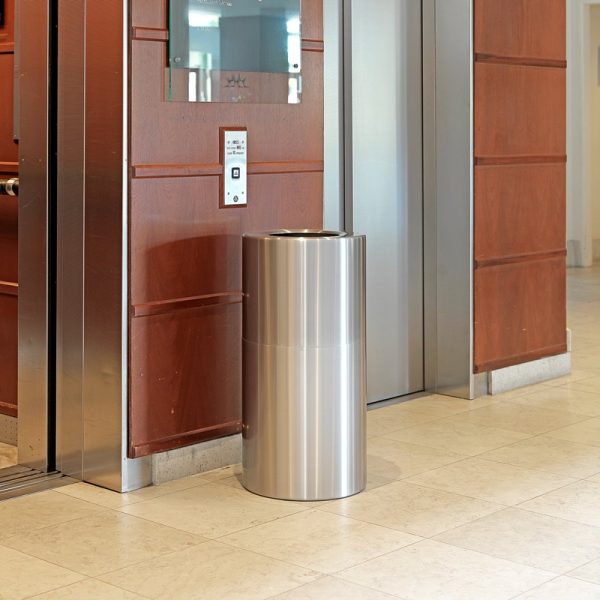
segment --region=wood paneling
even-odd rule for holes
[[[566,166],[562,164],[475,166],[475,194],[476,198],[475,259],[477,264],[487,260],[564,250],[566,243],[566,229],[564,225],[566,217]]]
[[[18,259],[17,253],[18,235],[18,204],[16,198],[0,197],[0,414],[17,415],[17,298],[18,290],[17,281]],[[14,0],[5,0],[5,18],[4,27],[0,29],[0,178],[18,175],[18,146],[13,139],[13,80],[14,58]]]
[[[166,102],[165,97],[165,43],[146,41],[134,41],[132,49],[132,124],[131,165],[198,164],[213,164],[219,162],[219,130],[213,131],[213,122],[225,126],[248,126],[249,162],[290,162],[323,160],[323,53],[303,52],[303,95],[301,104],[293,105]],[[166,150],[164,139],[174,140]]]
[[[179,311],[175,314],[135,318],[131,325],[131,387],[132,403],[130,424],[133,441],[132,456],[140,456],[153,451],[168,449],[230,433],[233,423],[235,431],[241,431],[241,322],[241,304],[212,306],[199,309]]]
[[[303,17],[303,97],[300,105],[218,104],[167,102],[165,96],[165,72],[167,45],[158,34],[132,40],[131,105],[130,312],[130,456],[135,457],[241,431],[241,234],[246,231],[322,226],[323,166],[323,70],[321,0],[303,0]],[[219,209],[220,165],[219,127],[247,127],[249,160],[248,205],[235,210]],[[132,7],[133,28],[167,29],[163,0],[134,0]]]
[[[540,59],[566,60],[566,0],[475,0],[475,52],[495,56]]]
[[[475,153],[476,157],[521,156],[565,156],[566,150],[566,69],[483,63],[477,62],[475,66]]]
[[[474,240],[475,248],[474,299],[475,373],[517,364],[566,351],[566,76],[565,49],[566,21],[564,0],[475,0],[475,209]]]
[[[476,372],[486,371],[566,351],[566,290],[565,286],[566,270],[564,257],[491,267],[475,271],[475,293],[478,300],[475,309],[475,356]]]
[[[16,417],[17,411],[17,363],[18,345],[17,309],[18,299],[16,295],[5,293],[0,288],[0,413]]]

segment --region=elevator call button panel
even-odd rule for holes
[[[246,206],[248,201],[247,192],[247,131],[244,129],[227,129],[225,128],[221,130],[221,153],[223,169],[221,202],[221,206],[227,207]]]

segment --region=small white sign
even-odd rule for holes
[[[224,131],[224,185],[223,202],[224,206],[240,206],[247,205],[247,131],[229,130]]]

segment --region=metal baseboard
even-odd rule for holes
[[[33,469],[21,466],[16,466],[0,469],[0,501],[51,489],[75,483],[73,479],[55,471],[46,473]]]

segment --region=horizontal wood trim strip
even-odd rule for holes
[[[167,29],[157,28],[137,27],[133,27],[132,40],[154,41],[167,42],[169,39],[169,32]]]
[[[567,352],[567,343],[554,346],[538,350],[528,353],[509,357],[477,365],[473,368],[475,373],[482,373],[517,365],[552,356],[563,354]]]
[[[11,404],[4,402],[0,401],[0,414],[1,414],[13,417],[18,417],[18,409],[17,405]]]
[[[159,28],[137,27],[133,27],[132,36],[132,40],[147,41],[168,42],[169,38],[169,32],[167,29]],[[301,47],[303,51],[322,52],[324,51],[324,42],[321,40],[303,39]]]
[[[7,173],[13,173],[17,174],[18,172],[18,168],[19,166],[17,162],[0,162],[0,172]]]
[[[18,283],[0,281],[0,294],[14,296],[18,296],[18,290],[19,288]]]
[[[15,45],[14,42],[2,42],[4,43],[0,43],[0,54],[13,54],[15,49]]]
[[[280,162],[250,163],[248,167],[248,172],[250,175],[269,174],[306,173],[315,172],[324,172],[324,161],[299,161],[297,162]]]
[[[302,42],[302,47],[301,45],[303,51],[314,52],[324,52],[324,41],[320,40],[303,39]]]
[[[223,168],[221,164],[216,163],[212,164],[170,164],[134,165],[132,168],[132,178],[158,178],[181,177],[218,176],[222,174]]]
[[[479,269],[525,262],[531,262],[558,258],[567,256],[567,250],[565,249],[554,250],[554,251],[530,253],[526,254],[500,257],[474,261],[475,269]]]
[[[504,56],[480,53],[475,53],[475,59],[477,62],[481,62],[501,64],[507,64],[521,66],[526,66],[552,68],[567,68],[567,60],[554,59],[536,58],[522,57]]]
[[[242,431],[242,424],[240,419],[232,422],[202,429],[180,435],[172,436],[152,441],[141,443],[130,447],[129,458],[138,458],[158,452],[186,446],[201,442],[228,436],[233,435]]]
[[[547,155],[545,156],[498,156],[494,157],[490,156],[483,156],[475,157],[475,166],[496,166],[509,165],[532,164],[563,164],[567,163],[567,155]]]
[[[132,306],[131,315],[134,318],[153,316],[165,314],[176,311],[193,309],[216,305],[235,304],[242,302],[242,292],[225,293],[175,299],[136,305]]]
[[[136,179],[142,178],[198,177],[203,176],[221,176],[223,172],[223,165],[216,163],[211,164],[193,164],[133,165],[132,170],[132,177]],[[324,172],[324,161],[298,161],[292,162],[248,163],[248,175]]]

